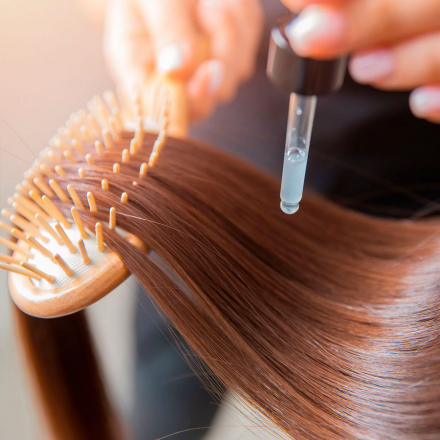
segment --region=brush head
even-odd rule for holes
[[[46,257],[41,253],[34,251],[32,258],[15,251],[12,257],[20,262],[25,262],[47,275],[47,279],[30,270],[36,277],[11,272],[9,276],[9,287],[11,296],[14,302],[22,311],[33,316],[47,318],[59,317],[74,313],[87,307],[105,296],[112,291],[131,275],[118,256],[107,247],[100,251],[97,246],[95,234],[90,233],[88,239],[81,239],[79,228],[75,225],[65,232],[72,244],[76,249],[76,253],[71,253],[66,245],[60,245],[51,237],[45,248],[54,253],[51,259]],[[135,237],[120,230],[119,235],[146,252],[147,247]],[[78,244],[79,239],[84,245],[88,259],[84,260]],[[32,249],[26,242],[18,241],[17,245],[31,251]],[[54,225],[53,220],[50,225]]]
[[[0,238],[0,243],[10,251],[12,255],[0,255],[0,269],[10,271],[9,286],[12,299],[23,312],[38,317],[48,318],[64,316],[81,310],[97,301],[112,291],[130,275],[118,255],[109,249],[104,238],[107,233],[116,234],[143,252],[149,252],[149,248],[137,238],[117,226],[117,212],[113,206],[105,207],[108,212],[108,221],[97,220],[93,225],[82,221],[99,214],[96,199],[91,191],[84,193],[83,189],[88,167],[101,170],[107,176],[101,180],[101,191],[110,191],[112,184],[109,173],[116,179],[126,165],[132,164],[143,145],[144,134],[147,130],[158,135],[148,162],[141,162],[138,179],[148,179],[148,169],[154,167],[170,131],[179,136],[186,134],[185,115],[178,116],[185,105],[170,106],[170,89],[173,93],[174,104],[178,103],[181,86],[154,80],[146,90],[132,101],[122,93],[105,92],[104,98],[95,97],[87,104],[88,111],[82,110],[72,115],[29,170],[25,174],[25,180],[17,186],[17,192],[8,201],[10,207],[1,211],[7,222],[0,221],[0,228],[12,235],[11,239]],[[105,155],[107,150],[120,150],[121,162],[101,168],[95,164]],[[76,165],[75,180],[81,182],[82,191],[76,188],[74,184],[66,184],[65,178],[72,175],[72,168]],[[130,205],[130,193],[124,192],[119,195],[121,206]]]

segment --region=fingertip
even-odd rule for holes
[[[213,112],[218,101],[218,96],[223,84],[225,68],[222,62],[218,60],[210,60],[201,64],[188,84],[188,94],[190,105],[191,120],[198,120],[206,118]]]
[[[156,69],[162,74],[172,76],[182,80],[187,78],[194,73],[195,70],[199,61],[200,54],[198,48],[197,41],[181,41],[178,43],[171,43],[159,50],[156,59]]]
[[[361,84],[371,84],[380,81],[386,80],[393,76],[396,69],[396,62],[394,54],[390,49],[384,48],[355,53],[351,58],[349,64],[349,70],[351,75],[354,80]]]
[[[336,9],[325,6],[313,4],[305,8],[286,28],[286,34],[292,47],[296,53],[302,56],[313,57],[330,57],[342,52],[344,47],[344,41],[346,37],[346,23],[342,14]]]
[[[425,87],[421,87],[413,91],[410,96],[410,106],[411,110],[416,117],[436,122],[440,121],[440,86],[429,86]]]
[[[157,68],[160,73],[167,73],[178,70],[183,66],[184,59],[183,57],[182,48],[177,44],[170,44],[161,50],[158,54],[156,64],[157,64]]]
[[[225,75],[225,67],[223,63],[219,60],[212,60],[207,63],[207,67],[209,74],[210,79],[209,82],[209,89],[212,94],[216,95],[220,89],[223,83]]]

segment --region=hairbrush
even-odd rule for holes
[[[148,246],[131,234],[118,228],[115,208],[109,208],[108,222],[97,222],[92,229],[84,225],[80,215],[83,210],[97,211],[93,192],[88,192],[86,200],[80,197],[74,185],[61,186],[56,179],[66,174],[62,166],[75,166],[75,157],[82,156],[88,165],[94,166],[93,156],[111,149],[121,149],[121,164],[128,160],[142,145],[144,133],[156,133],[157,138],[148,163],[142,163],[139,172],[140,178],[146,178],[149,167],[153,167],[168,136],[185,137],[187,133],[187,112],[184,85],[178,82],[154,75],[132,100],[120,90],[115,93],[108,91],[101,97],[96,95],[87,105],[87,109],[71,115],[65,126],[61,127],[25,175],[23,182],[16,187],[16,193],[8,199],[9,207],[2,210],[1,214],[7,221],[0,221],[0,227],[11,235],[8,239],[0,237],[0,245],[9,250],[9,255],[0,254],[0,268],[9,272],[9,288],[13,301],[24,312],[30,315],[47,318],[58,317],[74,313],[94,303],[112,291],[131,275],[116,253],[112,252],[105,244],[103,228],[109,228],[143,251],[148,252]],[[57,200],[71,204],[70,215],[64,215],[56,205]],[[112,183],[110,179],[102,179],[102,190],[108,190]],[[120,195],[122,203],[130,203],[130,195],[124,192]],[[121,165],[115,162],[112,169],[116,180]],[[78,167],[78,178],[83,178],[87,171]],[[128,138],[131,147],[125,148]]]

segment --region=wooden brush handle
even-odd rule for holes
[[[169,121],[170,119],[169,132],[172,136],[181,137],[186,137],[188,133],[189,115],[188,102],[186,90],[186,85],[184,81],[173,79],[167,76],[156,73],[152,73],[148,78],[143,88],[142,97],[142,102],[144,106],[149,106],[150,110],[156,108],[156,113],[158,107],[162,105],[163,95],[159,90],[165,90],[170,100]],[[198,50],[199,58],[199,63],[208,60],[210,56],[210,47],[209,40],[204,37],[200,37]]]
[[[143,108],[147,109],[147,114],[152,115],[158,115],[166,97],[169,101],[169,134],[176,137],[187,137],[189,120],[188,111],[188,105],[185,83],[156,73],[150,75],[147,81],[142,88],[142,100]]]

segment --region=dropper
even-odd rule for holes
[[[345,74],[347,61],[346,57],[333,60],[315,60],[298,56],[291,47],[285,33],[285,28],[294,16],[290,14],[283,19],[281,26],[273,29],[271,35],[267,73],[269,78],[273,84],[282,89],[291,93],[290,101],[281,191],[281,209],[287,214],[293,214],[298,211],[303,192],[307,163],[317,100],[317,96],[329,94],[335,92],[341,88]]]

